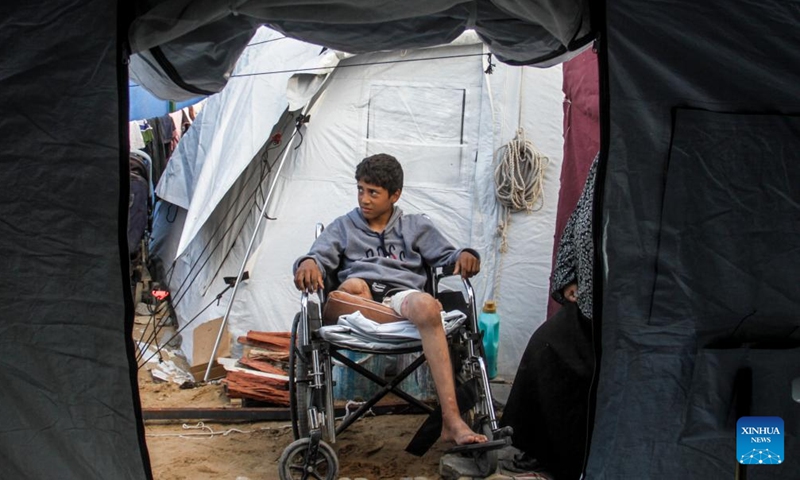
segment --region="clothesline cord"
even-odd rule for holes
[[[420,58],[415,58],[398,60],[367,62],[361,63],[341,64],[334,66],[326,66],[296,69],[273,71],[250,73],[234,74],[230,75],[230,78],[244,77],[265,75],[289,73],[296,73],[310,71],[317,71],[323,69],[334,69],[352,67],[378,65],[426,61],[471,57],[488,55],[485,53],[471,54],[454,55]]]

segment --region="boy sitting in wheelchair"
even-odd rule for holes
[[[461,445],[487,442],[485,435],[474,433],[460,415],[456,399],[455,386],[439,301],[423,290],[427,279],[425,266],[455,265],[454,273],[468,279],[480,271],[479,255],[473,249],[455,249],[425,215],[405,215],[394,205],[400,198],[403,185],[403,169],[392,155],[378,154],[364,159],[356,168],[359,207],[334,220],[315,241],[309,253],[296,261],[294,267],[296,288],[313,292],[324,287],[324,272],[338,271],[339,290],[388,305],[401,317],[410,320],[419,330],[423,351],[430,367],[442,413],[441,439]],[[379,322],[392,321],[382,318],[375,318]]]

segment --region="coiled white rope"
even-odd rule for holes
[[[502,219],[498,227],[498,234],[501,238],[500,252],[505,253],[508,247],[507,240],[507,233],[510,221],[510,214],[523,211],[530,213],[540,210],[544,204],[543,188],[545,171],[549,162],[549,158],[537,149],[530,141],[526,139],[524,129],[520,126],[514,139],[500,148],[495,153],[495,160],[497,164],[494,172],[496,191],[496,196],[503,210]]]

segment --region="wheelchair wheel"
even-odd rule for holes
[[[315,458],[309,459],[311,443],[311,438],[303,438],[295,441],[285,448],[278,462],[279,476],[281,480],[291,480],[313,478],[320,480],[333,480],[337,478],[339,468],[338,459],[332,448],[323,441],[319,442]]]
[[[292,328],[291,335],[289,363],[289,376],[290,416],[295,440],[308,437],[310,432],[308,415],[310,390],[307,382],[308,364],[307,360],[298,347],[296,338],[297,334],[297,330],[300,318],[299,312],[295,317]]]
[[[498,465],[498,450],[494,449],[489,450],[477,451],[473,454],[475,464],[482,478],[483,477],[488,477],[496,472]],[[493,441],[493,435],[491,427],[488,420],[484,420],[473,430],[479,432],[486,436],[489,441]]]

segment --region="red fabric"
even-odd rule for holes
[[[562,65],[563,70],[564,112],[564,154],[560,182],[560,191],[557,212],[553,257],[554,261],[562,231],[580,196],[591,164],[600,147],[599,110],[599,83],[597,65],[597,55],[591,48]],[[548,305],[548,318],[553,315],[560,305],[551,298]]]

